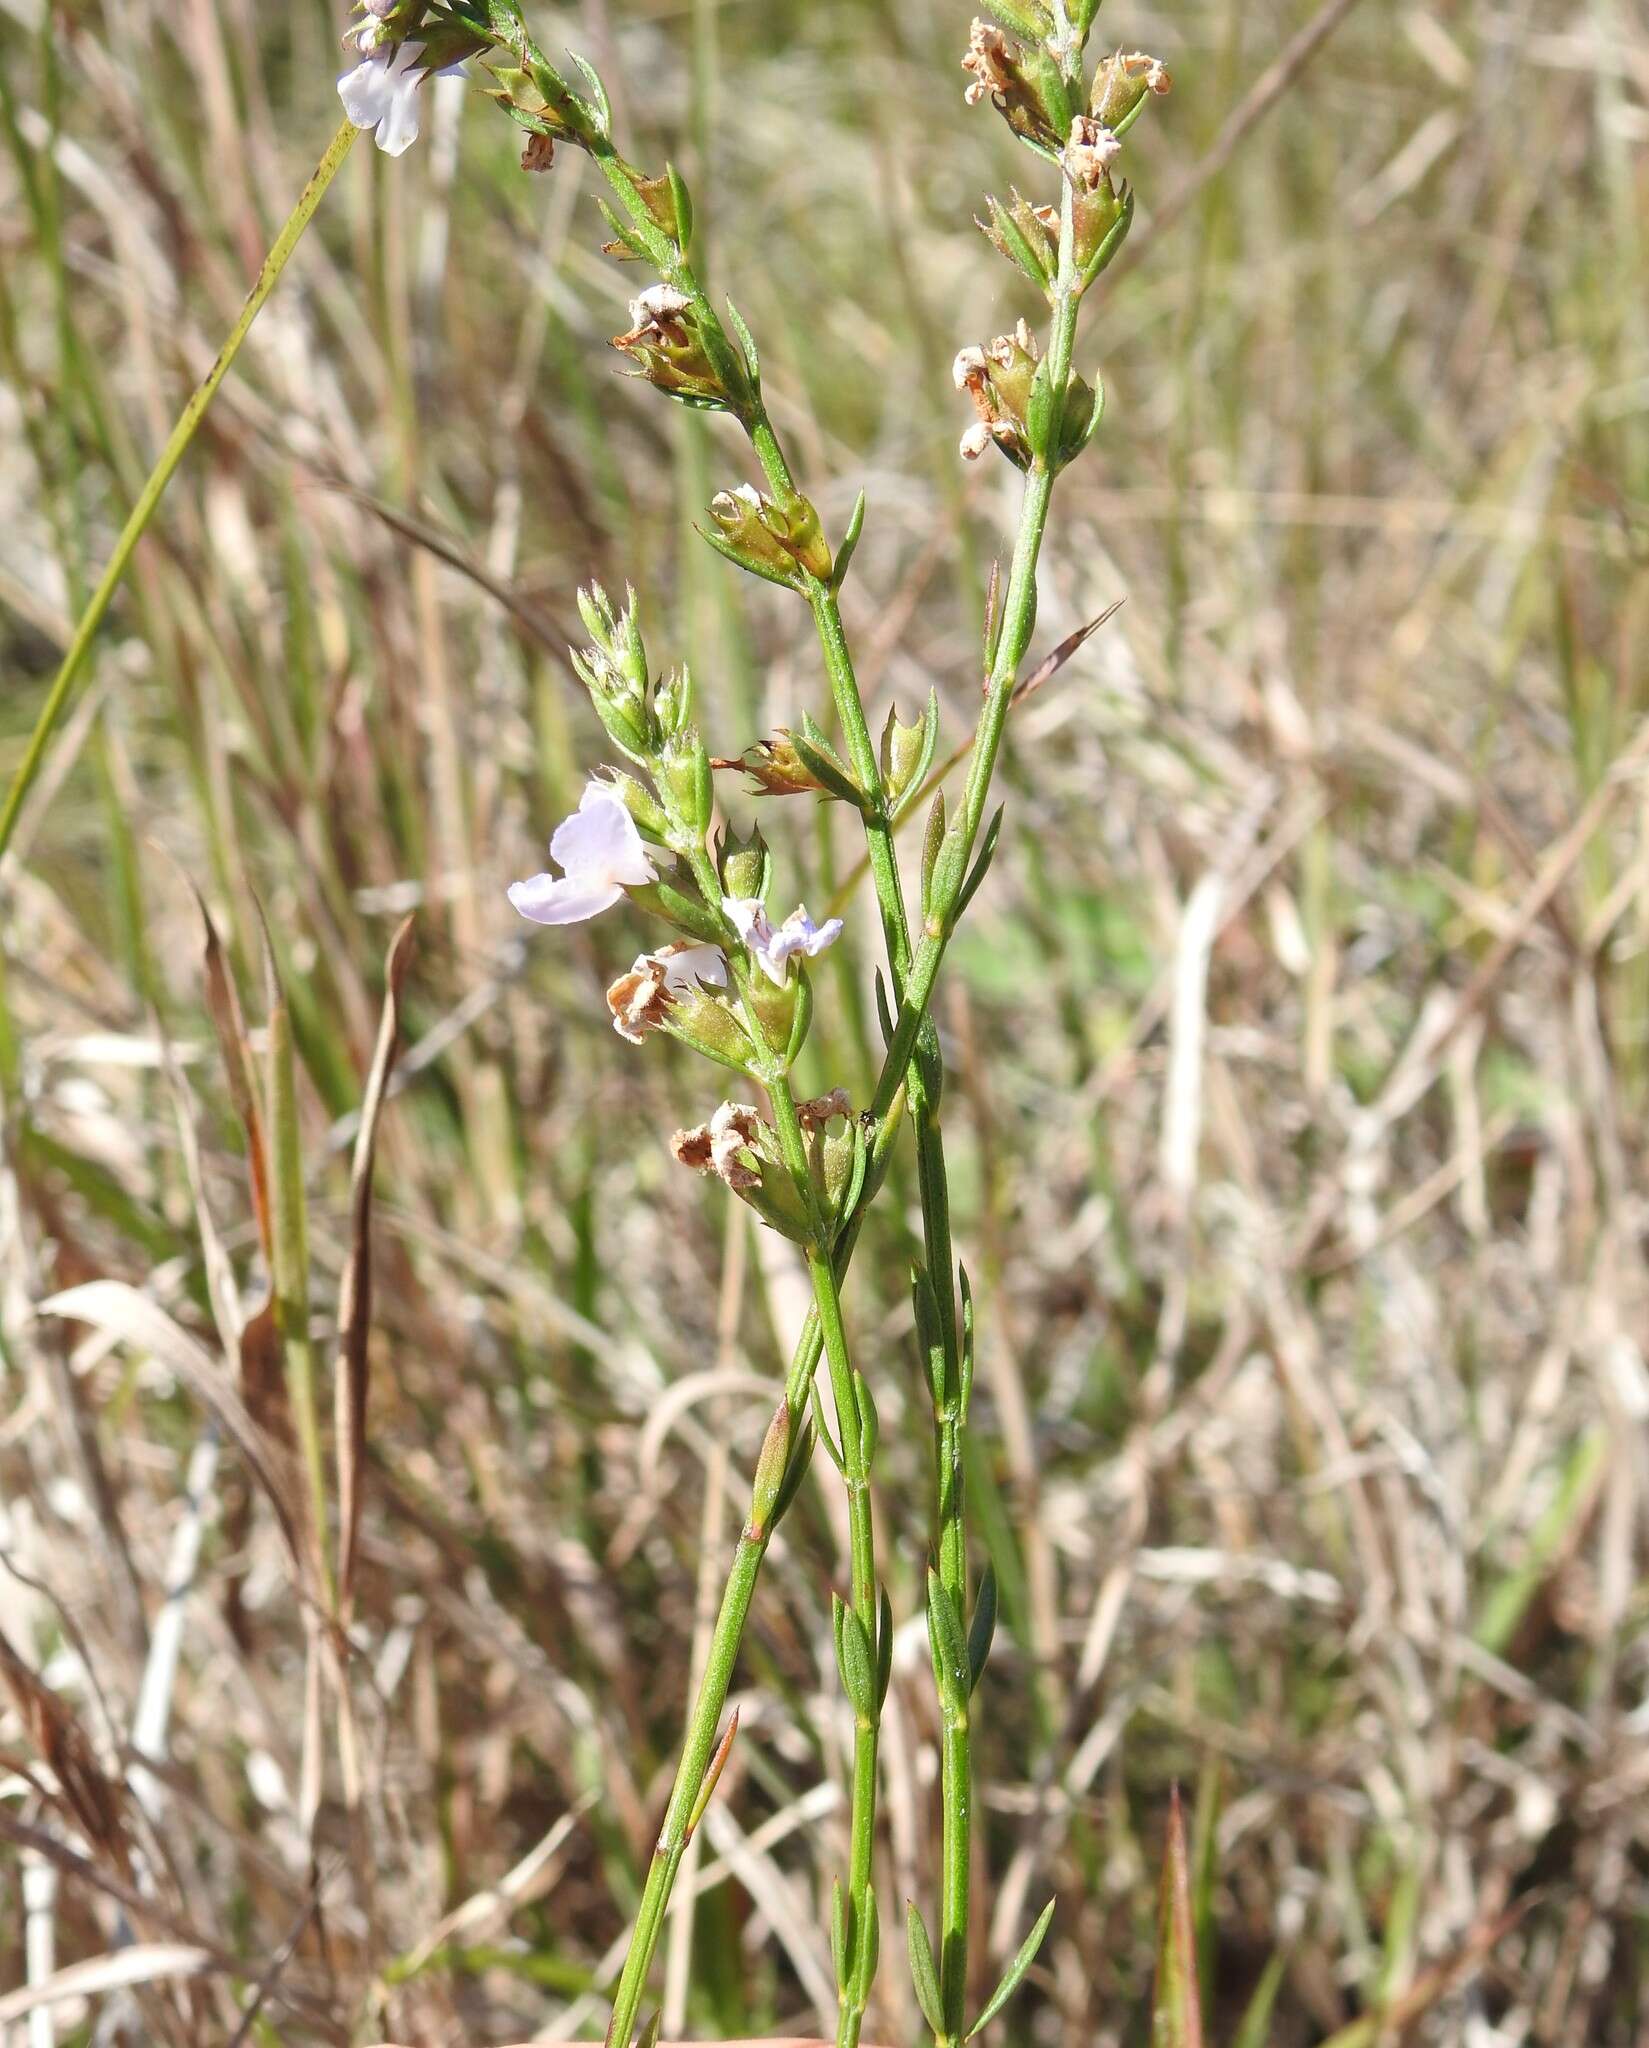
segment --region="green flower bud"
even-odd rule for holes
[[[691,718],[694,696],[693,681],[686,665],[672,671],[659,681],[654,691],[654,711],[660,731],[668,738],[685,732]]]
[[[672,818],[698,840],[708,830],[713,812],[713,795],[709,757],[694,728],[688,727],[662,743],[654,769],[655,779]]]
[[[764,1534],[781,1494],[788,1464],[791,1432],[789,1410],[781,1399],[769,1424],[758,1460],[754,1479],[747,1535],[754,1541]]]
[[[1073,202],[1074,256],[1084,288],[1106,266],[1124,238],[1132,213],[1132,198],[1126,183],[1118,191],[1107,178],[1092,191],[1078,187]]]
[[[606,777],[615,794],[621,799],[643,836],[658,843],[665,843],[667,828],[665,813],[652,795],[639,780],[621,771],[614,770]]]
[[[701,530],[716,550],[751,573],[790,588],[801,588],[804,574],[828,582],[832,572],[832,557],[814,506],[799,495],[781,505],[747,484],[716,494],[708,509],[717,531]]]
[[[1010,206],[1005,207],[994,196],[988,197],[989,220],[975,223],[995,248],[1039,288],[1046,291],[1057,271],[1059,222],[1058,211],[1051,207],[1034,207],[1015,190]]]
[[[646,651],[639,627],[633,590],[627,592],[627,609],[618,613],[604,589],[594,583],[576,593],[577,606],[593,644],[582,652],[574,650],[571,658],[576,672],[589,690],[594,708],[616,743],[634,759],[647,760],[659,744],[660,730],[650,699]]]
[[[791,1051],[806,977],[799,974],[791,974],[783,984],[776,984],[764,975],[752,976],[744,999],[753,1012],[768,1047],[775,1056],[785,1058]]]
[[[698,986],[678,993],[660,1022],[667,1033],[714,1061],[744,1074],[752,1071],[758,1051],[728,1000]]]
[[[932,692],[922,717],[909,726],[900,723],[896,707],[891,708],[881,739],[880,756],[881,777],[890,812],[896,813],[904,800],[919,789],[931,765],[937,744],[939,713],[936,693]]]
[[[759,827],[753,828],[748,838],[741,839],[729,828],[725,828],[716,848],[717,869],[724,896],[738,898],[765,898],[771,874],[771,854]]]

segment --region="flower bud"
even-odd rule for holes
[[[757,1057],[757,1048],[727,1000],[699,986],[678,992],[661,1021],[661,1026],[667,1033],[713,1061],[745,1074],[752,1070]]]
[[[832,572],[832,559],[816,511],[808,500],[798,495],[781,505],[747,484],[716,494],[708,509],[717,531],[704,534],[717,551],[752,573],[790,588],[800,588],[803,573],[827,582]]]
[[[633,776],[615,770],[609,772],[607,779],[614,792],[622,801],[643,836],[661,844],[667,840],[667,820],[664,812],[651,793]]]
[[[654,766],[655,779],[673,820],[682,826],[696,839],[701,839],[711,823],[714,802],[709,757],[695,729],[689,727],[663,741]]]
[[[896,813],[905,799],[919,788],[931,764],[938,738],[938,705],[936,693],[930,692],[929,702],[920,719],[907,726],[900,722],[896,707],[891,708],[882,735],[880,750],[881,778],[890,813]]]
[[[733,898],[764,898],[771,874],[771,854],[759,827],[753,828],[748,838],[740,839],[729,827],[723,831],[715,853],[718,874],[725,896]]]
[[[744,999],[755,1015],[755,1019],[769,1050],[787,1066],[799,1050],[798,1023],[805,1025],[810,1014],[810,992],[805,974],[795,972],[779,985],[761,973],[751,977]]]
[[[685,666],[670,672],[657,683],[654,693],[654,711],[660,732],[667,737],[674,737],[686,731],[690,722],[694,698],[693,683],[689,669]]]
[[[1105,268],[1125,237],[1132,214],[1132,198],[1126,182],[1117,190],[1107,178],[1091,191],[1077,187],[1073,197],[1073,251],[1079,276],[1084,287]]]
[[[661,737],[649,694],[646,652],[638,622],[633,592],[627,592],[628,604],[622,613],[616,612],[606,592],[595,583],[577,592],[577,604],[593,645],[571,654],[574,669],[589,690],[595,710],[613,739],[631,758],[646,759],[655,751]]]
[[[747,1534],[755,1541],[765,1532],[782,1492],[789,1458],[791,1429],[788,1405],[781,1399],[767,1429],[755,1472]]]
[[[1053,207],[1034,207],[1015,190],[1010,206],[1005,207],[994,196],[988,197],[989,220],[975,223],[1001,254],[1017,266],[1032,283],[1045,290],[1057,272],[1059,215]]]

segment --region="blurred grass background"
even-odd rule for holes
[[[1649,33],[1619,1],[1357,7],[1216,176],[1198,175],[1239,97],[1307,18],[1290,0],[1156,9],[1110,0],[1105,38],[1162,56],[1174,96],[1128,140],[1142,246],[1108,280],[1077,362],[1104,368],[1108,423],[1094,454],[1062,480],[1044,576],[1041,641],[1127,599],[1012,728],[1005,841],[940,1003],[958,1235],[982,1298],[978,1535],[1004,1588],[976,1751],[989,1878],[978,1912],[997,1965],[1051,1890],[1061,1906],[1005,2040],[1142,2040],[1155,1883],[1170,1782],[1196,1790],[1200,1922],[1212,2041],[1623,2048],[1642,2039],[1649,1967]],[[786,1253],[672,1165],[664,1144],[714,1106],[714,1078],[658,1039],[636,1053],[608,1029],[599,991],[638,933],[626,919],[534,935],[503,900],[602,755],[567,673],[571,589],[592,575],[643,590],[655,661],[692,658],[714,750],[728,754],[826,699],[805,612],[739,581],[690,532],[714,489],[742,480],[742,450],[718,423],[677,413],[613,369],[633,276],[598,255],[587,171],[569,152],[543,177],[473,92],[441,87],[396,165],[358,149],[269,307],[148,539],[0,883],[0,1626],[117,1778],[151,1637],[164,1610],[183,1624],[149,1858],[155,1918],[132,1920],[101,1856],[56,1870],[28,1830],[50,1828],[27,1709],[0,1716],[0,2013],[12,1988],[109,1949],[133,1928],[219,1950],[221,1968],[16,2019],[18,2041],[588,2038],[650,1847],[698,1647],[803,1304]],[[684,170],[825,524],[838,533],[861,483],[871,515],[845,601],[876,716],[936,688],[961,739],[978,696],[978,628],[1015,481],[1005,465],[963,467],[951,354],[1032,309],[970,224],[985,191],[1035,183],[1035,161],[965,108],[966,9],[933,0],[591,0],[534,25],[600,66],[622,137]],[[336,119],[340,19],[318,0],[0,0],[0,775],[10,775],[89,581]],[[374,1378],[358,1632],[364,1838],[328,1781],[312,1864],[300,1819],[305,1633],[271,1518],[230,1454],[195,1499],[201,1406],[161,1358],[33,1308],[95,1276],[149,1292],[209,1347],[203,1207],[253,1297],[258,1290],[243,1148],[208,1017],[190,881],[210,899],[253,1016],[262,1016],[253,893],[267,908],[301,1057],[318,1337],[348,1244],[348,1150],[393,930],[420,909],[402,1081],[383,1123]],[[827,2024],[829,1878],[842,1865],[848,1728],[829,1649],[845,1535],[825,1464],[792,1513],[757,1597],[739,1741],[668,1940],[667,2031]],[[938,1807],[918,1593],[927,1436],[897,1224],[915,1190],[896,1182],[848,1297],[885,1426],[878,1514],[902,1626],[885,1751],[884,1901],[931,1897]],[[875,1057],[868,898],[851,895],[850,938],[824,962],[806,1080],[864,1095]],[[814,904],[852,883],[855,848],[837,816],[763,812],[787,879]],[[915,2004],[890,1951],[867,2034],[913,2038]],[[198,1577],[166,1610],[173,1558],[201,1543]]]

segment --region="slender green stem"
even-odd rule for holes
[[[772,1529],[747,1526],[740,1537],[718,1615],[667,1809],[647,1876],[614,2002],[607,2038],[610,2048],[628,2048],[674,1882],[689,1840],[692,1818],[712,1757],[748,1614]],[[791,1403],[793,1421],[805,1408],[805,1391],[799,1404]]]
[[[22,805],[40,773],[49,744],[136,547],[246,337],[360,131],[346,120],[334,137],[273,244],[234,327],[205,378],[190,397],[128,517],[104,573],[80,617],[0,813],[0,857],[11,841]]]
[[[875,1835],[880,1698],[874,1675],[879,1667],[880,1606],[876,1574],[870,1476],[877,1426],[868,1383],[851,1365],[832,1244],[833,1229],[814,1195],[805,1143],[789,1081],[780,1071],[765,1077],[782,1155],[816,1217],[815,1239],[806,1252],[820,1339],[829,1372],[838,1425],[840,1461],[848,1499],[851,1624],[861,1632],[869,1678],[852,1703],[855,1711],[848,1887],[854,1937],[840,1976],[837,2048],[857,2048],[869,1985],[859,1964],[869,1914]]]

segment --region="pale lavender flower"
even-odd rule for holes
[[[356,32],[363,60],[339,78],[336,85],[347,116],[359,128],[373,128],[378,149],[397,158],[409,148],[419,133],[418,89],[422,81],[423,44],[413,39],[388,48],[368,39],[378,24],[369,20]]]
[[[626,888],[645,886],[658,878],[627,807],[612,786],[593,779],[585,788],[578,811],[558,826],[550,841],[550,855],[565,871],[558,877],[546,872],[510,885],[509,900],[522,916],[542,924],[569,924],[588,920],[619,901]]]
[[[801,905],[777,927],[772,926],[762,900],[755,897],[724,897],[721,905],[740,937],[769,979],[779,986],[786,982],[789,960],[799,954],[814,959],[840,936],[844,926],[841,918],[830,918],[817,926]]]

